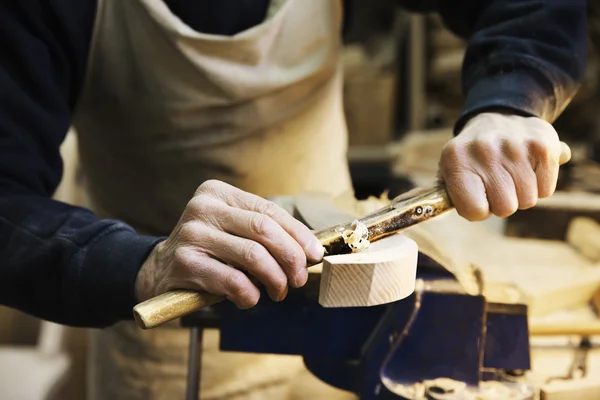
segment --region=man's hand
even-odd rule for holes
[[[458,213],[470,221],[478,221],[486,219],[493,214],[500,217],[510,216],[519,209],[527,209],[536,205],[538,199],[551,196],[555,190],[558,178],[559,162],[563,145],[551,124],[539,118],[493,113],[483,113],[470,120],[461,133],[447,143],[442,152],[440,164],[440,178],[445,182],[448,193]]]
[[[173,289],[197,289],[224,296],[241,308],[248,308],[257,304],[260,295],[259,290],[242,271],[246,272],[265,285],[270,297],[276,301],[284,300],[289,286],[299,287],[305,284],[308,278],[307,261],[317,262],[323,257],[324,249],[312,232],[283,209],[271,202],[219,181],[208,181],[200,186],[186,208],[176,227],[166,241],[159,243],[151,253],[139,272],[136,282],[137,301],[143,301]]]

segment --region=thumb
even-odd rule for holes
[[[561,148],[561,153],[559,157],[559,165],[563,165],[569,162],[571,158],[572,155],[570,147],[564,142],[560,142]]]

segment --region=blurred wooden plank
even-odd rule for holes
[[[507,218],[506,235],[514,237],[560,240],[566,240],[566,234],[571,220],[576,217],[583,216],[590,218],[596,221],[600,221],[600,194],[596,194],[584,192],[575,192],[557,191],[550,197],[546,199],[540,199],[537,205],[532,209],[519,211]]]
[[[567,242],[585,256],[596,262],[600,262],[600,224],[592,219],[585,217],[576,217],[571,220],[566,235]]]

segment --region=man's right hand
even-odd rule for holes
[[[188,204],[175,228],[169,237],[155,247],[140,269],[135,286],[137,298],[140,302],[174,289],[186,289],[201,290],[224,296],[241,308],[249,308],[257,304],[260,296],[259,290],[242,270],[264,284],[271,299],[278,302],[285,298],[289,286],[302,287],[308,279],[307,262],[319,262],[323,256],[324,249],[315,236],[309,229],[276,204],[222,182],[212,180],[202,184]]]

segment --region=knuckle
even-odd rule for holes
[[[185,208],[196,214],[202,214],[207,213],[212,211],[214,207],[214,202],[209,199],[204,195],[197,195],[190,200]]]
[[[174,251],[173,256],[174,261],[176,265],[187,266],[193,263],[193,256],[192,251],[186,247],[182,246],[183,247],[179,247]]]
[[[444,155],[447,157],[452,157],[457,155],[460,151],[464,145],[457,143],[457,141],[451,140],[445,144],[442,149],[442,155]]]
[[[228,275],[224,283],[225,289],[227,290],[228,294],[236,298],[242,298],[247,296],[249,292],[248,284],[248,280],[246,276],[241,272],[237,270],[232,270]]]
[[[280,210],[278,206],[274,203],[273,202],[261,199],[261,200],[257,208],[258,209],[260,213],[264,214],[272,218],[277,216],[279,214]]]
[[[518,141],[514,139],[503,139],[501,142],[501,146],[502,150],[503,158],[506,158],[511,161],[521,161],[523,153],[523,143]]]
[[[298,271],[306,266],[307,261],[304,252],[299,249],[295,251],[293,250],[285,253],[284,259],[287,264],[292,270],[292,272]]]
[[[197,188],[197,189],[195,193],[197,195],[207,193],[211,193],[215,191],[217,191],[223,188],[224,183],[218,180],[214,179],[210,179],[205,181]]]
[[[274,229],[273,225],[274,221],[266,215],[260,214],[256,214],[252,216],[250,223],[251,225],[250,227],[253,233],[259,236],[268,236],[273,233]]]
[[[550,154],[550,150],[546,143],[542,141],[538,140],[531,140],[529,143],[529,147],[530,151],[534,156],[542,158],[547,158]]]
[[[454,170],[462,164],[465,158],[463,155],[465,154],[464,145],[455,143],[456,142],[449,142],[443,147],[440,160],[440,167],[449,170]]]
[[[187,222],[182,224],[180,229],[179,232],[179,236],[182,241],[187,243],[188,242],[194,241],[198,236],[199,234],[199,230],[195,223],[189,222]]]
[[[263,261],[266,257],[266,249],[261,245],[256,242],[251,241],[244,246],[243,253],[243,258],[245,262],[249,265],[259,265],[263,263]]]
[[[484,138],[479,138],[470,143],[470,152],[477,158],[482,160],[486,160],[490,159],[494,157],[498,151],[498,146],[494,139],[490,137],[482,137]]]
[[[536,167],[549,168],[558,168],[560,151],[554,151],[555,146],[540,140],[534,140],[529,143],[529,149],[530,155],[534,158]]]

